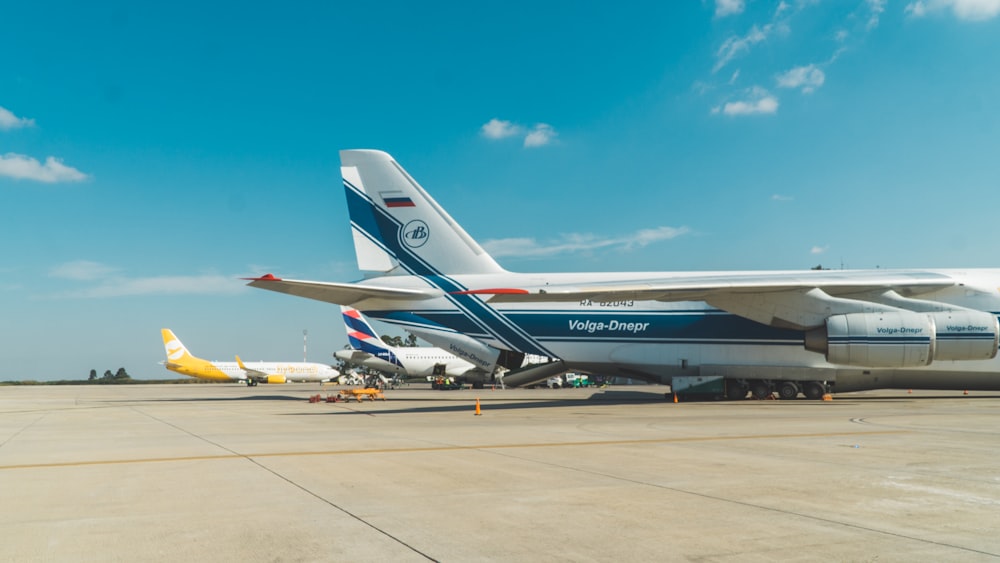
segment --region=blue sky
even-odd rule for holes
[[[819,264],[837,268],[1000,267],[994,235],[1000,188],[1000,0],[620,2],[386,3],[100,3],[96,5],[42,1],[5,5],[0,68],[0,337],[0,380],[75,378],[124,366],[136,378],[166,377],[159,328],[170,326],[195,354],[211,359],[300,360],[303,330],[309,330],[309,360],[323,361],[347,342],[335,306],[246,288],[239,278],[271,272],[291,279],[358,280],[339,174],[338,149],[376,148],[388,151],[506,268],[518,271],[804,269]]]

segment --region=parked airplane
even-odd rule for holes
[[[341,306],[342,314],[351,348],[334,352],[335,357],[346,362],[389,374],[423,378],[433,376],[451,377],[461,382],[469,382],[478,387],[490,379],[492,373],[441,348],[425,347],[394,347],[387,344],[379,338],[375,331],[358,310],[347,306]]]
[[[171,330],[164,327],[161,331],[167,359],[164,365],[169,370],[192,377],[222,381],[235,381],[244,382],[250,387],[259,383],[320,382],[337,378],[341,374],[334,368],[324,364],[304,362],[252,362],[246,364],[236,355],[236,362],[210,361],[193,356]]]
[[[671,383],[674,377],[707,376],[723,378],[729,398],[753,395],[819,398],[831,388],[840,391],[885,388],[1000,390],[1000,361],[997,357],[1000,303],[1000,270],[882,270],[668,273],[581,273],[525,274],[505,271],[385,152],[367,150],[341,151],[342,171],[359,269],[375,273],[356,283],[283,280],[270,274],[250,281],[251,286],[354,307],[373,318],[412,329],[457,331],[493,348],[554,357],[562,360],[506,376],[507,384],[527,383],[569,370]]]

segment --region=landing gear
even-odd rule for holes
[[[784,381],[777,388],[778,397],[783,400],[793,400],[798,396],[799,388],[795,382],[791,381]]]
[[[773,392],[769,383],[770,382],[758,380],[750,382],[750,391],[753,397],[754,398],[760,400],[771,398]]]
[[[734,379],[727,379],[725,383],[726,400],[742,400],[746,398],[748,389],[744,382]]]
[[[815,381],[804,382],[803,388],[803,392],[806,398],[812,400],[820,400],[826,392],[826,386],[821,382]]]

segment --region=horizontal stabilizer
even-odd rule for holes
[[[373,357],[373,355],[359,350],[339,350],[334,353],[334,357],[347,363],[360,365],[363,362]]]
[[[373,286],[362,284],[326,282],[281,279],[269,274],[258,278],[244,278],[250,280],[249,286],[292,295],[340,305],[353,305],[367,299],[376,299],[410,301],[431,299],[444,294],[438,289],[405,289]]]

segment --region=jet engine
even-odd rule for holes
[[[825,354],[829,363],[864,367],[900,368],[926,366],[937,360],[984,360],[996,357],[1000,333],[997,318],[990,313],[960,310],[923,313],[904,311],[841,314],[828,317],[824,326],[806,332],[805,347],[809,350]]]
[[[286,377],[282,375],[267,375],[267,384],[282,384],[286,383]]]

